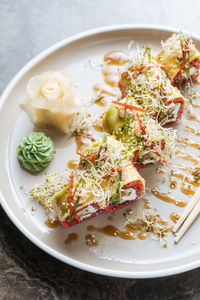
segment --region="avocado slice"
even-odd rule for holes
[[[107,110],[102,119],[103,127],[106,132],[112,133],[118,129],[123,127],[124,123],[124,119],[120,117],[118,113],[118,109],[117,106],[113,105]]]

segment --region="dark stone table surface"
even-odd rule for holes
[[[58,41],[71,35],[91,28],[108,25],[127,23],[143,23],[169,25],[199,33],[200,23],[200,2],[196,0],[109,0],[30,0],[0,0],[0,91],[1,93],[8,83],[24,64],[47,47]],[[200,270],[198,269],[182,274],[165,278],[138,280],[123,279],[107,277],[89,273],[75,268],[60,262],[43,252],[23,236],[15,227],[4,212],[0,208],[0,299],[8,300],[13,299],[121,299],[200,299]]]

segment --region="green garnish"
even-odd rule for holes
[[[121,200],[121,193],[122,177],[122,172],[123,171],[119,170],[117,176],[116,181],[113,187],[112,192],[111,201],[114,205],[116,203],[118,199]]]
[[[151,47],[145,47],[144,56],[147,56],[150,63],[151,61]]]
[[[105,148],[105,152],[107,148],[107,134],[105,134],[100,145],[97,157],[99,158],[100,156],[101,151],[103,147],[103,144],[106,144]]]
[[[74,205],[74,210],[75,212],[77,208],[79,203],[80,197],[78,196],[76,201]],[[73,219],[75,218],[72,211],[70,211],[70,215],[68,219],[68,223],[69,222]]]

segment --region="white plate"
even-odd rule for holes
[[[114,237],[109,237],[102,234],[96,235],[100,246],[90,248],[84,243],[88,225],[93,224],[100,227],[109,223],[107,219],[108,214],[104,213],[94,219],[68,229],[59,226],[55,229],[50,229],[44,225],[46,217],[42,208],[36,203],[29,200],[19,188],[20,184],[30,187],[41,180],[43,174],[32,176],[20,168],[16,158],[16,146],[21,138],[32,131],[34,127],[25,112],[20,109],[19,103],[25,96],[27,82],[34,75],[47,70],[61,70],[70,73],[79,87],[76,91],[78,97],[91,97],[93,84],[103,80],[101,73],[92,69],[88,62],[88,57],[97,62],[101,62],[104,54],[109,51],[115,49],[126,50],[131,39],[143,45],[151,44],[155,53],[160,47],[160,41],[171,35],[173,29],[160,27],[125,25],[98,29],[80,34],[60,42],[42,53],[25,66],[15,77],[5,91],[1,98],[0,117],[1,139],[0,162],[1,169],[0,174],[0,193],[2,205],[9,217],[23,234],[39,247],[59,260],[85,270],[105,275],[132,278],[142,278],[164,276],[174,274],[195,268],[200,266],[200,250],[199,219],[193,226],[190,231],[178,245],[174,245],[172,234],[169,239],[167,248],[160,247],[160,243],[149,238],[144,241],[139,240],[129,241]],[[46,171],[59,171],[67,164],[67,160],[75,158],[75,145],[73,141],[68,141],[64,136],[52,136],[56,145],[56,156]],[[173,211],[181,211],[183,208],[178,208],[171,204],[163,202],[151,196],[152,205],[159,208],[159,214],[169,219],[169,214]],[[156,185],[160,177],[155,171],[156,167],[150,167],[142,172],[149,187]],[[64,242],[69,232],[75,232],[79,234],[79,240],[67,246]],[[111,224],[122,227],[124,222],[122,211],[118,211]],[[198,48],[200,48],[200,40],[198,36],[192,35]],[[185,199],[189,199],[177,190],[175,196]],[[36,213],[31,211],[32,206],[37,208]],[[141,204],[139,200],[133,207]],[[167,182],[163,189],[168,189]],[[24,207],[27,212],[21,212]],[[152,180],[152,171],[154,175]]]

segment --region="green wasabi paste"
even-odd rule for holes
[[[30,172],[38,172],[44,169],[49,163],[52,160],[54,152],[54,149],[52,140],[43,133],[41,132],[32,132],[21,140],[17,148],[17,156],[20,163],[22,167],[26,170]]]

